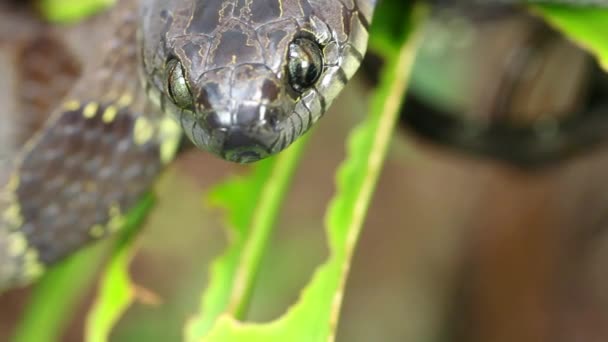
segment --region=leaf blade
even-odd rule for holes
[[[38,10],[42,13],[46,20],[57,23],[73,23],[95,14],[106,8],[112,6],[117,0],[39,0],[37,3]]]
[[[134,301],[134,288],[129,275],[129,268],[130,262],[135,252],[135,240],[144,219],[154,204],[154,197],[149,193],[129,213],[112,251],[109,262],[105,266],[94,302],[86,317],[85,330],[85,342],[103,342],[107,340],[115,324]]]
[[[563,5],[538,5],[533,7],[534,11],[540,15],[549,23],[559,30],[563,32],[585,49],[596,57],[604,69],[608,71],[608,8],[592,8],[578,7]]]
[[[395,124],[400,103],[414,58],[416,42],[412,39],[406,44],[400,44],[401,48],[384,50],[395,52],[387,54],[392,58],[383,74],[383,85],[374,98],[371,115],[353,131],[348,142],[348,158],[341,166],[337,176],[338,190],[326,215],[327,233],[331,253],[329,259],[319,267],[295,304],[282,317],[267,323],[251,323],[241,322],[231,314],[222,314],[206,336],[194,336],[189,341],[231,342],[236,341],[268,342],[279,341],[309,342],[322,341],[332,341],[335,336],[341,302],[348,269],[369,203],[392,136],[391,132]],[[420,21],[426,12],[424,5],[418,5],[414,15]],[[390,97],[394,101],[385,101]]]
[[[238,177],[217,186],[210,192],[209,197],[211,204],[228,210],[228,225],[231,229],[230,234],[232,243],[225,253],[213,262],[210,273],[211,281],[201,299],[201,310],[198,315],[190,319],[185,328],[186,341],[196,341],[206,334],[218,317],[227,312],[242,318],[246,310],[251,292],[262,256],[274,227],[274,223],[278,215],[281,202],[284,198],[296,167],[303,153],[309,135],[301,138],[280,155],[257,163],[250,177]]]

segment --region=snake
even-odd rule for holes
[[[106,14],[107,27],[113,28],[98,42],[99,50],[52,108],[42,114],[39,125],[26,125],[14,134],[2,133],[0,152],[0,290],[26,284],[40,276],[48,267],[89,243],[110,235],[124,224],[126,214],[150,188],[165,166],[173,160],[184,136],[198,148],[232,162],[251,163],[279,153],[308,131],[323,115],[357,70],[365,54],[376,0],[120,0]],[[10,120],[0,126],[19,129]],[[19,113],[24,119],[33,113]]]
[[[197,147],[232,162],[250,163],[278,153],[310,129],[324,113],[358,67],[365,53],[375,0],[120,0],[106,14],[108,26],[113,28],[100,44],[99,56],[82,70],[82,74],[46,117],[43,124],[20,141],[16,137],[0,155],[0,270],[0,290],[26,284],[37,278],[50,266],[88,243],[110,235],[124,224],[126,214],[149,189],[163,168],[173,159],[184,135]]]

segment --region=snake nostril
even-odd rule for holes
[[[281,93],[281,89],[277,84],[275,81],[269,80],[267,80],[263,82],[261,89],[264,98],[268,100],[269,102],[273,102],[279,99]]]

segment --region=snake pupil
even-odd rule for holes
[[[321,49],[317,43],[307,38],[297,38],[289,46],[289,56],[288,66],[289,82],[292,88],[298,92],[302,92],[313,86],[320,76],[323,68],[323,57]]]
[[[167,93],[175,105],[183,109],[193,109],[193,98],[188,83],[186,79],[184,70],[181,63],[176,59],[170,59],[167,64]]]

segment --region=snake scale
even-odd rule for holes
[[[26,283],[43,273],[44,269],[87,243],[111,234],[123,224],[125,214],[149,188],[165,165],[173,159],[183,133],[199,148],[234,162],[252,162],[280,152],[308,130],[323,114],[357,69],[365,54],[369,27],[377,0],[121,0],[106,15],[112,32],[100,42],[98,58],[87,66],[55,107],[45,115],[42,125],[18,127],[9,122],[1,122],[3,128],[13,128],[17,131],[1,130],[0,165],[0,290]],[[26,118],[31,112],[18,114]]]

